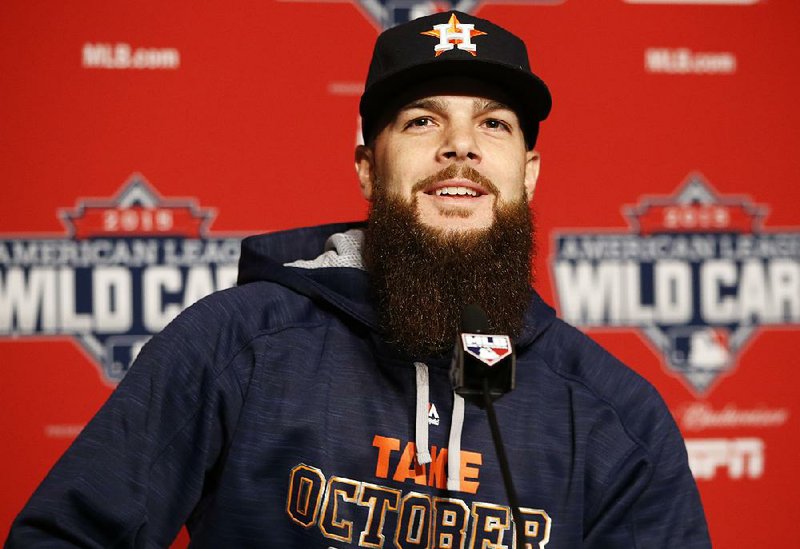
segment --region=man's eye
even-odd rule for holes
[[[422,128],[427,127],[432,125],[433,121],[428,117],[421,117],[410,120],[406,124],[406,128]]]
[[[500,130],[511,131],[511,128],[509,124],[501,120],[495,119],[486,119],[483,123],[485,127],[495,130]]]

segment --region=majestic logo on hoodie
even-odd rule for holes
[[[641,331],[660,353],[669,371],[681,377],[695,393],[706,394],[719,377],[732,371],[742,350],[764,327],[797,328],[800,323],[800,232],[796,229],[778,231],[761,227],[768,208],[754,203],[748,196],[718,194],[701,174],[694,173],[670,196],[645,196],[624,211],[630,226],[629,231],[617,232],[606,230],[566,231],[555,234],[552,267],[561,315],[569,322],[582,327],[634,328]]]
[[[438,413],[437,409],[434,403],[430,402],[428,408],[428,421],[429,425],[439,426],[440,422],[440,417]]]
[[[199,207],[192,198],[168,199],[160,196],[140,174],[134,174],[113,197],[98,199],[79,199],[75,207],[60,210],[58,214],[67,232],[62,236],[43,235],[34,237],[0,236],[0,338],[73,338],[100,369],[105,380],[112,383],[120,381],[143,345],[153,334],[161,330],[183,309],[209,293],[235,285],[240,242],[238,237],[210,237],[205,233],[215,214],[212,209]]]

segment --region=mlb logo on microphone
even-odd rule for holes
[[[510,353],[512,348],[509,336],[503,335],[495,335],[473,334],[465,333],[461,335],[464,351],[470,354],[488,366],[492,366],[504,358]]]

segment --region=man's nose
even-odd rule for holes
[[[476,130],[471,123],[461,122],[451,122],[447,127],[443,134],[443,138],[439,153],[440,158],[450,161],[465,161],[480,162],[481,158],[481,154],[477,139]]]

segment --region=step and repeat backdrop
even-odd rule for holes
[[[536,287],[568,319],[658,386],[683,432],[716,547],[791,547],[797,540],[800,438],[800,111],[796,99],[800,85],[800,5],[794,0],[511,0],[507,2],[387,0],[236,0],[113,3],[97,0],[62,3],[17,0],[0,3],[0,168],[0,433],[6,449],[0,456],[0,529],[3,535],[30,493],[125,374],[142,345],[188,305],[209,293],[235,284],[240,239],[248,234],[365,217],[353,165],[353,148],[359,138],[358,102],[373,42],[379,30],[416,16],[453,7],[494,20],[527,40],[534,69],[550,85],[555,105],[541,132],[542,173],[534,201],[537,227]]]

